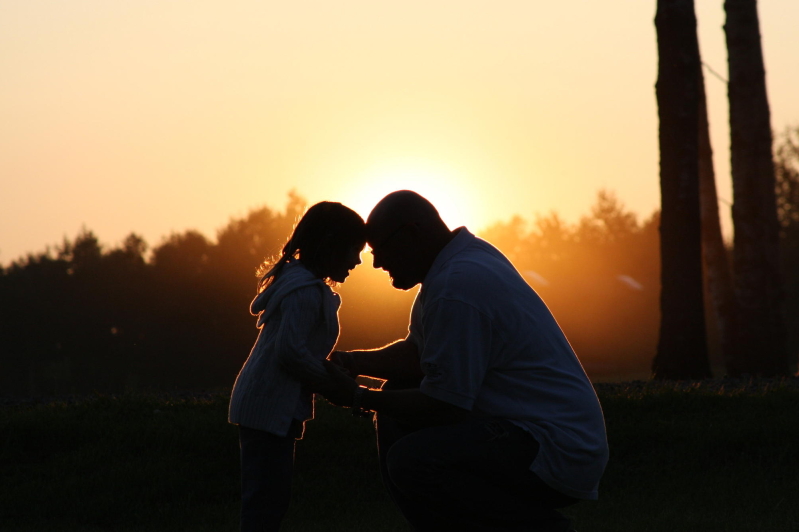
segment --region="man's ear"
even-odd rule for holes
[[[406,224],[413,236],[417,238],[422,235],[423,231],[421,224],[417,221],[413,221]]]

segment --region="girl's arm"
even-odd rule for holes
[[[306,385],[312,385],[327,379],[327,372],[320,358],[314,357],[308,346],[308,342],[312,335],[319,334],[318,327],[328,327],[319,319],[322,311],[322,294],[317,286],[310,286],[296,290],[286,297],[281,303],[281,320],[276,337],[275,347],[282,369],[297,380]]]

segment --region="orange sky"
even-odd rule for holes
[[[637,0],[536,2],[523,0],[327,1],[72,0],[68,1],[0,1],[0,264],[73,236],[85,225],[111,246],[133,230],[153,245],[170,232],[196,228],[211,237],[231,218],[263,204],[282,209],[291,188],[313,202],[325,199],[343,201],[366,215],[373,202],[396,188],[413,188],[432,198],[451,225],[467,224],[475,230],[517,212],[528,218],[554,209],[570,221],[587,212],[600,188],[611,189],[630,209],[647,216],[659,205],[657,134],[655,2]],[[773,128],[799,124],[799,31],[799,1],[760,0],[760,12]],[[705,72],[720,198],[730,200],[726,86]],[[724,76],[726,72],[722,0],[696,0],[703,60]]]

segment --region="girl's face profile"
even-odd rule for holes
[[[332,280],[338,283],[343,283],[349,275],[350,271],[362,262],[360,256],[364,246],[352,245],[343,252],[338,259],[332,261],[331,267],[331,271],[328,276]]]

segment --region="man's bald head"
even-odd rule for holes
[[[422,282],[438,254],[454,236],[441,219],[439,213],[431,203],[416,192],[405,190],[390,193],[376,205],[368,217],[367,226],[367,240],[372,250],[374,267],[383,269],[389,273],[396,288],[406,290]]]
[[[399,190],[391,193],[384,197],[372,210],[367,221],[367,227],[370,235],[377,236],[405,224],[413,224],[425,232],[440,234],[442,230],[448,232],[448,229],[442,220],[436,208],[426,198],[415,192],[408,190]]]

